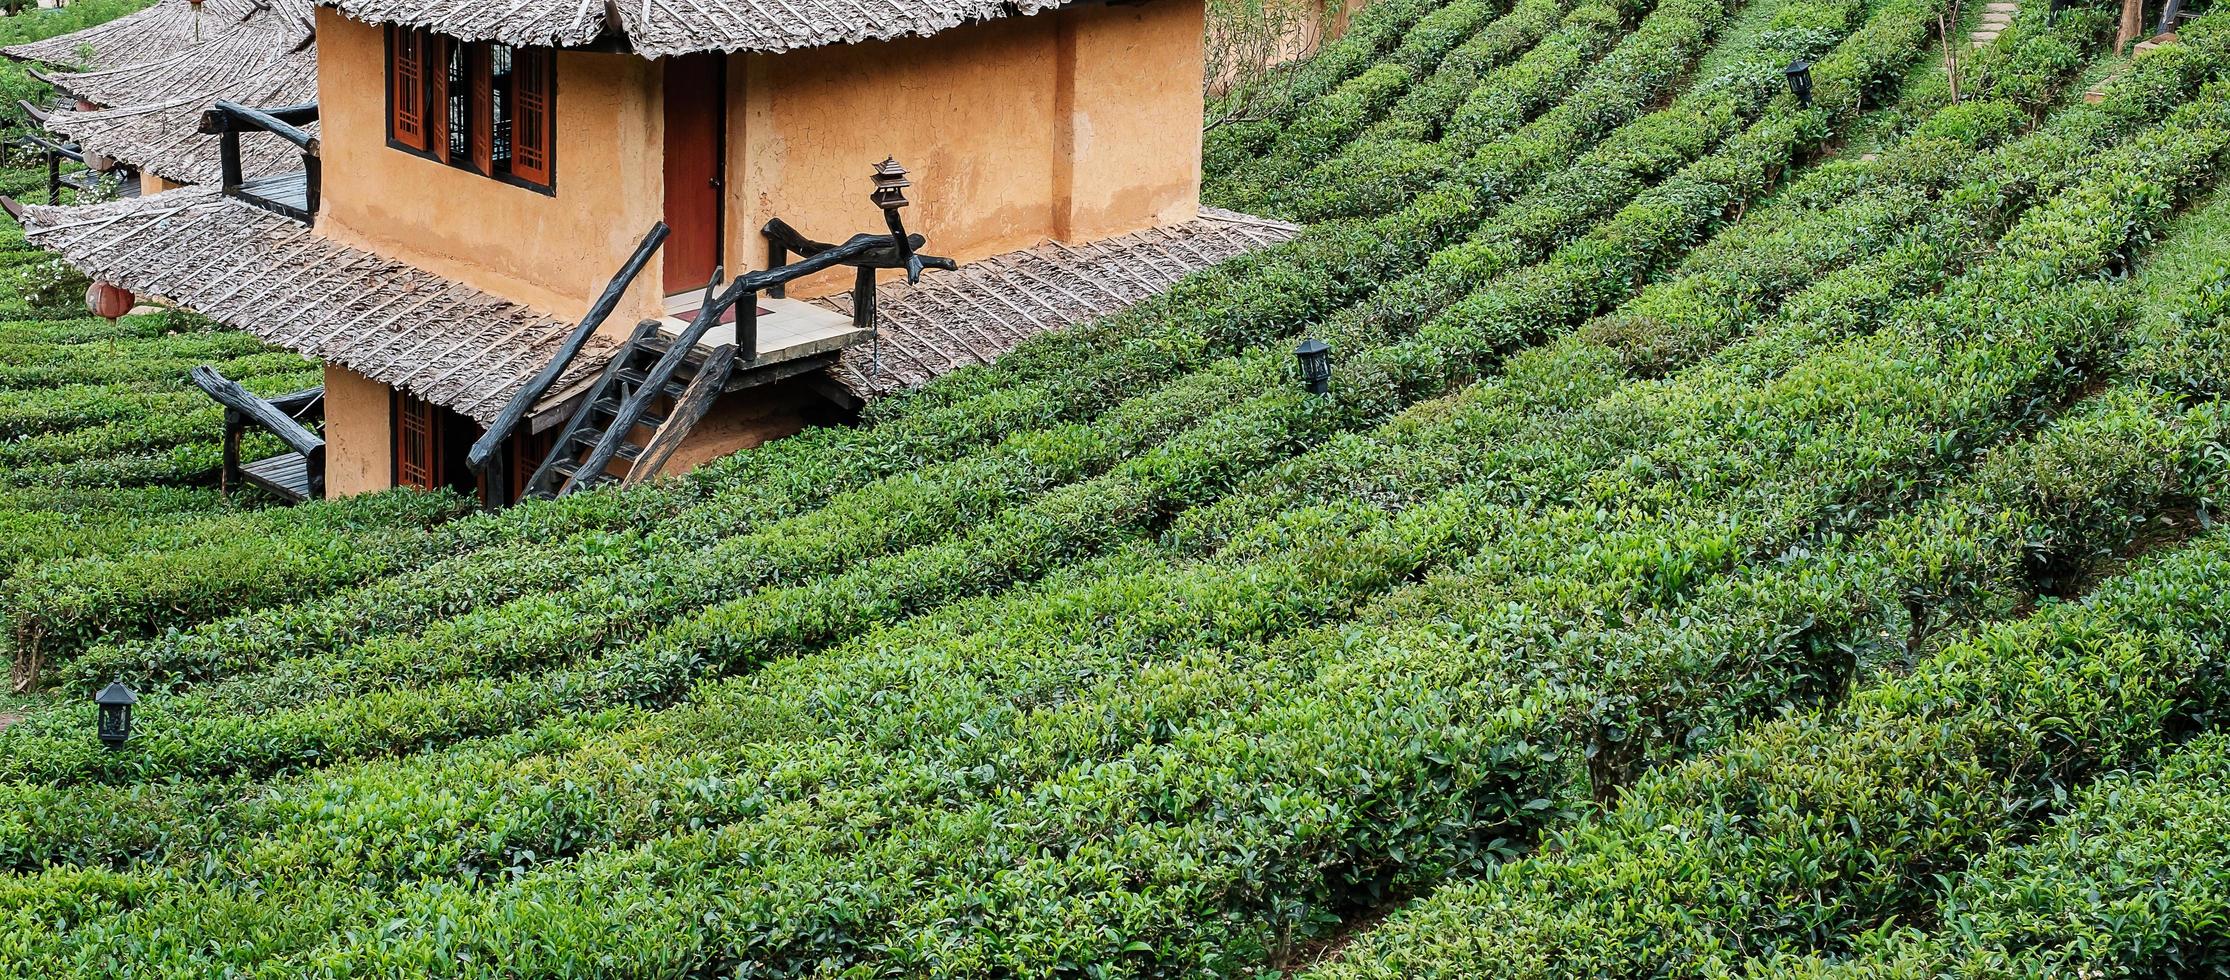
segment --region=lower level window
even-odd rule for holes
[[[438,406],[410,395],[397,393],[395,400],[394,423],[395,443],[393,456],[395,464],[394,485],[433,490],[447,485],[443,468],[442,414]]]

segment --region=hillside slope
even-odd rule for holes
[[[2195,836],[2212,820],[2207,786],[2111,793],[2221,754],[2206,734],[2222,715],[2224,541],[2208,517],[2230,471],[2221,358],[2229,263],[2230,15],[2205,16],[2084,101],[2113,25],[2106,9],[2026,10],[1963,66],[1956,106],[1937,64],[1938,0],[1381,0],[1260,118],[1209,136],[1216,195],[1312,222],[1299,239],[1194,276],[1169,295],[880,406],[865,425],[784,439],[659,486],[529,505],[339,547],[319,525],[366,503],[285,511],[259,553],[206,562],[239,540],[164,544],[161,576],[102,555],[30,566],[6,598],[64,692],[123,676],[143,692],[133,746],[103,752],[76,703],[35,710],[0,737],[0,974],[111,976],[1241,975],[1418,976],[1899,972],[1915,965],[2031,961],[2054,926],[2100,936],[2100,962],[2226,948],[2219,915],[2069,925],[2080,895],[2032,889],[2034,912],[1992,903],[1992,882],[2148,860],[2137,845],[2054,846],[2043,831],[2146,820]],[[1333,344],[1333,393],[1305,392],[1289,353],[1303,335]],[[1788,94],[1782,67],[1811,60],[1811,105]],[[2175,894],[2202,912],[2213,883],[2194,875]]]

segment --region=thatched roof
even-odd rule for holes
[[[287,48],[304,44],[311,39],[312,27],[307,0],[208,0],[198,12],[187,0],[163,0],[144,10],[72,33],[0,49],[0,56],[66,70],[108,69],[164,61],[211,38],[226,36],[243,23],[285,37]]]
[[[91,276],[144,294],[164,297],[290,350],[335,363],[486,423],[493,420],[514,390],[545,363],[570,327],[542,314],[401,262],[338,244],[302,224],[198,186],[86,207],[27,207],[24,222],[30,243],[60,254]],[[576,374],[594,367],[609,350],[600,344],[579,362]]]
[[[514,45],[581,46],[604,40],[622,42],[640,55],[657,58],[704,51],[778,52],[826,45],[934,34],[969,22],[1035,14],[1064,5],[1068,0],[511,0],[501,3],[446,0],[318,0],[360,21],[424,27],[469,40],[492,40]]]
[[[102,90],[125,98],[89,100],[116,107],[87,112],[60,110],[48,116],[46,128],[78,142],[87,152],[106,155],[178,183],[215,183],[219,178],[219,139],[198,133],[199,115],[219,99],[263,107],[312,102],[317,96],[315,50],[296,52],[263,47],[260,61],[244,50],[236,57],[213,42],[156,64],[102,73]],[[274,135],[252,134],[242,138],[243,169],[250,178],[301,169],[299,150]],[[55,78],[76,95],[93,90],[76,84],[92,76],[67,74]],[[235,43],[242,48],[252,48],[253,38],[244,33]],[[165,96],[164,82],[178,85]],[[134,85],[143,91],[125,92]]]
[[[499,413],[514,390],[549,359],[570,324],[396,260],[341,245],[294,221],[202,187],[84,207],[27,207],[24,222],[30,244],[58,253],[91,276],[148,295],[164,297],[301,354],[335,363],[486,423]],[[837,381],[864,398],[912,387],[969,364],[987,363],[1029,337],[1122,310],[1194,271],[1297,235],[1296,226],[1211,210],[1193,221],[1080,246],[1053,243],[964,265],[957,273],[931,273],[919,286],[889,285],[878,288],[880,338],[874,348],[850,348],[833,372]],[[599,339],[552,390],[561,392],[600,366],[613,346]],[[848,314],[848,294],[822,302]]]
[[[104,107],[93,111],[60,110],[46,119],[46,128],[80,144],[88,153],[111,157],[174,182],[207,183],[218,179],[218,139],[197,133],[200,113],[220,98],[255,106],[275,106],[316,100],[316,56],[304,7],[296,0],[277,6],[240,0],[210,0],[197,15],[184,0],[165,0],[149,10],[70,35],[8,49],[9,56],[34,60],[74,56],[81,44],[99,54],[93,61],[110,67],[42,74],[65,94]],[[301,168],[297,151],[276,137],[254,135],[243,140],[243,167],[250,178]]]
[[[1299,227],[1212,208],[1195,220],[1082,245],[1055,242],[966,264],[956,272],[930,274],[918,285],[880,284],[877,293],[879,336],[875,346],[847,349],[834,373],[838,381],[862,399],[918,386],[964,366],[990,362],[1032,336],[1117,312],[1168,288],[1185,275],[1244,253],[1293,238]],[[823,304],[849,315],[851,309],[849,293],[823,300]]]

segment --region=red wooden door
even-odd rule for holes
[[[724,56],[714,53],[666,59],[664,80],[665,160],[665,218],[672,232],[664,247],[664,278],[668,295],[704,287],[721,260],[725,111]]]

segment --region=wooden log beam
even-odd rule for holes
[[[204,134],[234,134],[242,132],[270,132],[294,144],[305,152],[315,155],[319,153],[319,139],[265,111],[220,99],[211,108],[203,113],[199,129]]]
[[[228,409],[238,411],[244,421],[253,423],[269,431],[294,451],[314,459],[322,459],[324,441],[270,401],[253,394],[237,383],[223,377],[214,367],[204,365],[193,368],[189,373],[190,381]]]

